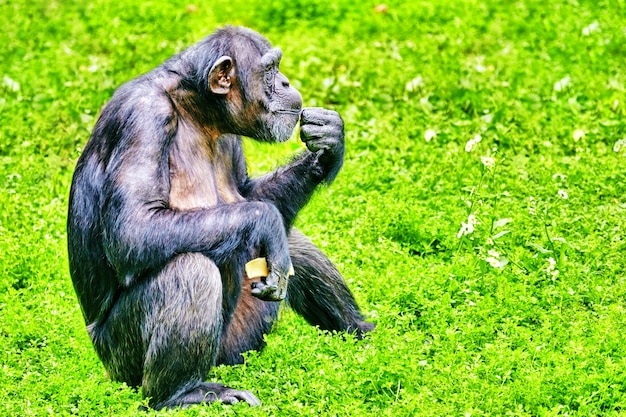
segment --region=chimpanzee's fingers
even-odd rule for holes
[[[260,400],[254,396],[251,392],[244,390],[240,390],[228,389],[218,395],[220,401],[226,404],[235,404],[241,401],[245,401],[251,406],[257,406],[261,405]]]
[[[306,108],[302,110],[301,115],[300,121],[301,125],[308,124],[316,125],[321,126],[329,124],[338,124],[343,126],[343,122],[339,114],[335,111],[322,108]]]
[[[324,139],[310,140],[305,142],[308,149],[312,152],[316,152],[320,150],[331,150],[337,148],[338,144],[337,139],[333,138],[328,138]]]
[[[265,301],[282,301],[286,296],[288,280],[288,274],[280,275],[275,272],[270,272],[269,276],[265,279],[260,281],[251,282],[251,294],[256,297]]]
[[[251,283],[251,294],[256,297],[262,300],[267,301],[278,301],[282,300],[278,297],[278,289],[276,285],[268,285],[267,283],[260,281],[256,281]]]
[[[341,131],[335,126],[329,125],[312,125],[308,124],[306,125],[302,125],[300,131],[300,136],[302,141],[306,142],[310,140],[316,140],[325,138],[330,137],[336,137],[341,135]]]

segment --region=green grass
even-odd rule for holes
[[[158,415],[345,416],[626,416],[626,240],[626,150],[613,145],[626,138],[626,3],[622,0],[388,1],[386,13],[375,12],[376,2],[219,0],[193,7],[180,1],[0,2],[0,258],[0,415],[137,415],[141,394],[109,379],[90,345],[68,273],[65,230],[67,198],[73,167],[100,110],[118,85],[142,73],[226,23],[246,25],[263,33],[284,51],[282,70],[303,93],[305,105],[333,108],[343,114],[348,135],[345,168],[334,184],[318,193],[296,222],[342,269],[365,313],[378,324],[376,332],[362,342],[320,332],[286,309],[262,353],[250,353],[244,366],[215,368],[208,378],[253,391],[264,402],[260,408],[214,405]],[[269,170],[301,147],[295,141],[274,147],[247,142],[251,173]],[[478,221],[472,233],[456,237],[471,213]],[[468,153],[464,147],[478,134],[483,139]],[[496,159],[493,169],[482,165],[484,155]],[[425,141],[428,129],[437,135]]]

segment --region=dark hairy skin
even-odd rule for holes
[[[103,109],[87,145],[79,158],[71,187],[68,220],[68,244],[71,275],[93,345],[112,378],[140,387],[154,409],[212,402],[261,404],[254,394],[203,380],[213,365],[242,363],[242,352],[263,347],[263,335],[270,331],[282,299],[312,324],[327,330],[348,331],[360,337],[375,326],[365,321],[341,274],[323,253],[291,225],[318,185],[332,182],[343,164],[344,144],[343,122],[336,112],[318,108],[302,108],[302,98],[278,69],[282,53],[256,32],[243,28],[225,27],[151,71],[121,86]],[[285,166],[257,179],[248,177],[240,136],[271,142],[287,141],[298,121],[307,149]],[[259,256],[267,257],[269,277],[254,281],[246,280],[244,264]],[[296,275],[287,276],[292,265]]]

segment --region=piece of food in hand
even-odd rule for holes
[[[267,277],[269,274],[266,258],[260,257],[252,260],[245,264],[245,268],[246,274],[249,279],[264,277]],[[290,276],[295,274],[295,272],[292,265],[291,265],[288,273]]]

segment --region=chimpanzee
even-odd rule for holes
[[[282,52],[250,29],[229,26],[221,29],[147,73],[121,86],[104,108],[77,164],[70,193],[68,224],[68,244],[71,275],[93,345],[112,378],[140,387],[154,409],[217,401],[261,403],[252,393],[204,381],[212,365],[242,363],[241,352],[263,348],[263,337],[270,329],[282,299],[312,324],[326,330],[347,331],[360,337],[375,326],[364,320],[351,293],[337,269],[323,253],[291,225],[318,185],[332,182],[343,164],[344,144],[343,122],[336,112],[319,108],[303,108],[301,95],[278,70]],[[286,165],[262,177],[249,179],[239,134],[269,143],[288,140],[298,121],[307,149]],[[252,282],[246,277],[244,264],[257,257],[267,258],[269,276]],[[296,275],[287,277],[291,266]]]

